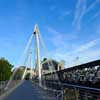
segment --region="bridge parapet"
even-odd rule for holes
[[[72,67],[64,69],[64,70],[57,71],[55,72],[42,75],[43,79],[43,80],[48,81],[58,81],[62,83],[66,83],[79,85],[92,87],[96,88],[100,88],[100,60],[96,60],[98,61],[95,61],[84,64]]]
[[[46,74],[43,74],[42,77],[42,84],[45,85],[50,88],[55,89],[59,89],[57,90],[62,89],[60,90],[68,88],[71,89],[77,89],[80,93],[82,96],[81,92],[82,94],[84,90],[85,91],[84,93],[86,92],[88,94],[91,95],[92,98],[94,94],[100,99],[100,95],[99,97],[100,93],[100,60],[95,60],[97,61],[94,61],[84,64],[68,68],[67,68],[63,70],[50,73]],[[85,95],[86,95],[85,93],[84,96]]]

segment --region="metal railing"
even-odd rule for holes
[[[63,92],[63,95],[65,95],[65,94],[68,96],[67,94],[69,92],[66,93],[65,89],[73,90],[72,94],[74,93],[75,98],[71,100],[100,100],[100,60],[96,60],[98,61],[95,61],[84,64],[72,67],[64,69],[64,70],[54,72],[42,75],[42,83],[45,83],[44,86],[45,84],[47,88],[55,89],[57,90],[61,90],[65,91],[65,92]],[[57,75],[58,75],[58,77],[54,77]],[[59,93],[58,97],[60,95]],[[67,100],[66,98],[65,100]]]

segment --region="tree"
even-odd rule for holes
[[[30,76],[30,73],[27,73],[25,77],[26,80],[29,80]]]
[[[46,61],[47,59],[48,58],[44,58],[43,61]]]
[[[13,65],[10,64],[9,61],[4,58],[0,58],[0,81],[4,81],[9,80],[10,77],[12,73],[11,70],[13,66]]]
[[[17,70],[14,76],[14,80],[21,80],[23,73],[24,73],[24,69],[18,68],[20,69],[14,69]]]

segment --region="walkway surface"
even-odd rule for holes
[[[55,97],[52,96],[52,94],[48,94],[47,92],[40,88],[36,85],[32,84],[30,81],[26,81],[22,84],[9,95],[3,100],[56,100]]]

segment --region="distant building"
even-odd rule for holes
[[[64,69],[64,65],[61,61],[60,64],[58,61],[51,59],[44,58],[44,59],[41,64],[42,66],[42,74],[48,73],[51,72],[58,71]]]
[[[24,72],[26,67],[26,66],[21,66],[18,68]],[[26,74],[27,75],[29,73],[31,73],[31,69],[28,67],[27,66]],[[36,74],[35,70],[33,68],[32,70],[32,76],[35,76]]]

